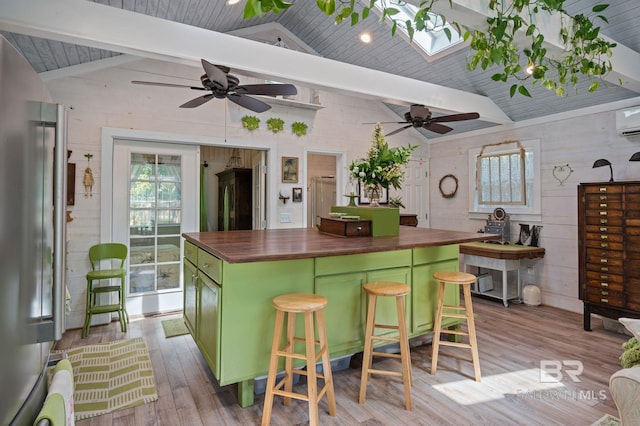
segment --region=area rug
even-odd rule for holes
[[[142,337],[128,340],[85,346],[58,352],[65,352],[72,365],[75,385],[74,398],[75,419],[80,420],[158,400],[158,398],[152,366],[146,342]]]
[[[175,318],[173,319],[169,319],[161,321],[164,332],[166,338],[168,338],[188,334],[189,332],[184,322],[184,318]]]
[[[620,424],[619,419],[613,416],[606,414],[604,416],[597,421],[592,424],[591,426],[620,426]]]

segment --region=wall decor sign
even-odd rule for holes
[[[282,157],[282,183],[298,183],[298,157]]]

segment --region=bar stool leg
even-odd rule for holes
[[[287,312],[287,325],[286,344],[284,351],[289,353],[293,353],[295,349],[295,336],[296,320],[297,314],[292,312]],[[292,392],[293,378],[293,358],[289,357],[285,357],[285,377],[284,390],[290,393]],[[291,401],[291,397],[284,396],[283,402],[285,406],[289,406]]]
[[[307,366],[307,376],[309,419],[310,425],[313,426],[318,424],[318,417],[317,378],[315,360],[315,333],[313,319],[313,312],[309,311],[304,313],[305,325],[305,337]]]
[[[475,380],[480,383],[481,379],[481,376],[479,360],[479,356],[476,335],[474,318],[471,297],[470,285],[463,285],[463,291],[465,302],[465,307],[467,318],[468,332],[471,351],[474,368]]]
[[[273,394],[276,378],[278,359],[278,354],[277,354],[280,343],[283,323],[284,321],[284,312],[277,310],[276,315],[270,360],[267,378],[266,391],[263,410],[262,422],[262,426],[268,426],[270,423],[274,393]]]
[[[440,283],[439,281],[438,294],[436,316],[435,320],[434,331],[432,342],[432,359],[431,374],[434,375],[437,370],[437,364],[439,348],[440,337],[442,328],[442,314],[444,302],[444,297],[445,283],[441,281]]]
[[[402,375],[404,387],[405,401],[405,406],[406,410],[410,411],[412,410],[411,387],[412,383],[411,362],[408,337],[405,319],[404,300],[404,296],[396,296],[396,304],[398,320],[398,326],[400,342],[401,359],[402,369]]]
[[[322,358],[324,382],[324,386],[326,387],[326,391],[329,413],[332,417],[336,415],[336,403],[330,359],[328,348],[328,341],[326,332],[324,314],[323,310],[316,311],[316,317],[320,346],[323,351]]]
[[[366,397],[366,389],[369,376],[369,371],[372,366],[372,353],[373,341],[372,337],[374,328],[376,309],[376,302],[377,296],[369,294],[368,310],[365,334],[365,340],[362,367],[361,382],[359,400],[359,404],[364,404]]]

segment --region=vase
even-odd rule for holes
[[[370,207],[380,207],[379,200],[380,202],[380,198],[382,191],[382,189],[380,185],[370,185],[368,188],[368,196],[370,204]]]

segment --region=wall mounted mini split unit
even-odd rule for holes
[[[636,106],[623,109],[616,111],[616,127],[617,131],[620,135],[627,136],[631,136],[640,135],[640,106]]]

